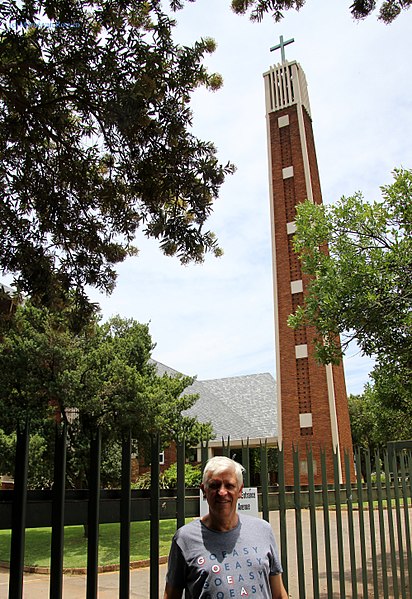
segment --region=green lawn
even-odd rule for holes
[[[49,527],[39,529],[27,529],[25,545],[25,565],[49,567],[50,561],[50,551],[51,531]],[[87,540],[84,536],[84,531],[82,526],[65,527],[64,552],[64,568],[86,567],[87,555]],[[120,524],[101,524],[99,538],[99,565],[119,564],[119,546]],[[131,561],[149,559],[150,522],[132,522],[131,527]],[[160,535],[159,548],[161,556],[168,555],[171,540],[176,528],[176,520],[161,520],[160,525]],[[7,530],[0,530],[0,561],[9,561],[11,532]]]

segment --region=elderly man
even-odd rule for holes
[[[208,502],[209,511],[207,515],[184,526],[177,531],[173,539],[169,559],[164,599],[180,599],[185,591],[185,599],[224,599],[250,597],[257,599],[287,599],[288,595],[284,587],[281,574],[282,570],[272,529],[267,521],[237,514],[237,501],[241,497],[243,486],[243,466],[226,457],[220,456],[209,459],[204,470],[201,488]]]

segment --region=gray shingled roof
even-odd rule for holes
[[[276,389],[275,381],[269,373],[262,373],[228,378],[198,381],[186,389],[184,393],[199,393],[199,399],[191,409],[186,412],[190,415],[196,416],[201,423],[211,420],[217,439],[230,437],[232,439],[263,439],[269,437],[277,437],[277,412]]]
[[[162,376],[166,374],[172,377],[174,376],[183,375],[180,372],[151,358],[148,361],[156,366],[156,368],[158,376]]]
[[[229,437],[234,440],[245,439],[261,439],[277,437],[277,413],[276,382],[270,373],[261,373],[227,378],[207,380],[197,380],[185,390],[185,394],[198,394],[199,398],[192,408],[186,411],[185,414],[197,417],[200,422],[211,422],[217,439]],[[157,368],[160,375],[166,373],[172,376],[178,372],[158,362]]]

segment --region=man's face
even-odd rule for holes
[[[215,517],[224,520],[229,519],[235,514],[237,506],[237,500],[241,497],[243,484],[239,485],[237,479],[233,470],[229,469],[218,474],[210,474],[205,484],[201,484],[201,490],[205,493],[209,508],[209,513]]]

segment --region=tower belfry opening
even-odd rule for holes
[[[285,59],[285,46],[292,43],[293,39],[284,42],[280,35],[280,43],[270,50],[281,50],[281,63],[275,65],[264,73],[268,148],[275,320],[276,369],[279,427],[279,445],[284,449],[286,484],[293,484],[293,447],[301,447],[303,451],[310,444],[314,458],[315,481],[320,482],[320,450],[325,450],[328,470],[333,475],[333,452],[337,453],[341,480],[344,451],[352,452],[352,446],[349,415],[343,365],[319,365],[314,358],[314,332],[306,326],[294,331],[287,324],[287,318],[302,303],[309,280],[302,272],[299,259],[293,248],[292,238],[295,231],[296,206],[307,199],[316,203],[322,203],[321,187],[316,155],[308,90],[305,74],[299,63]],[[301,463],[301,474],[304,479],[307,472],[304,459]]]

